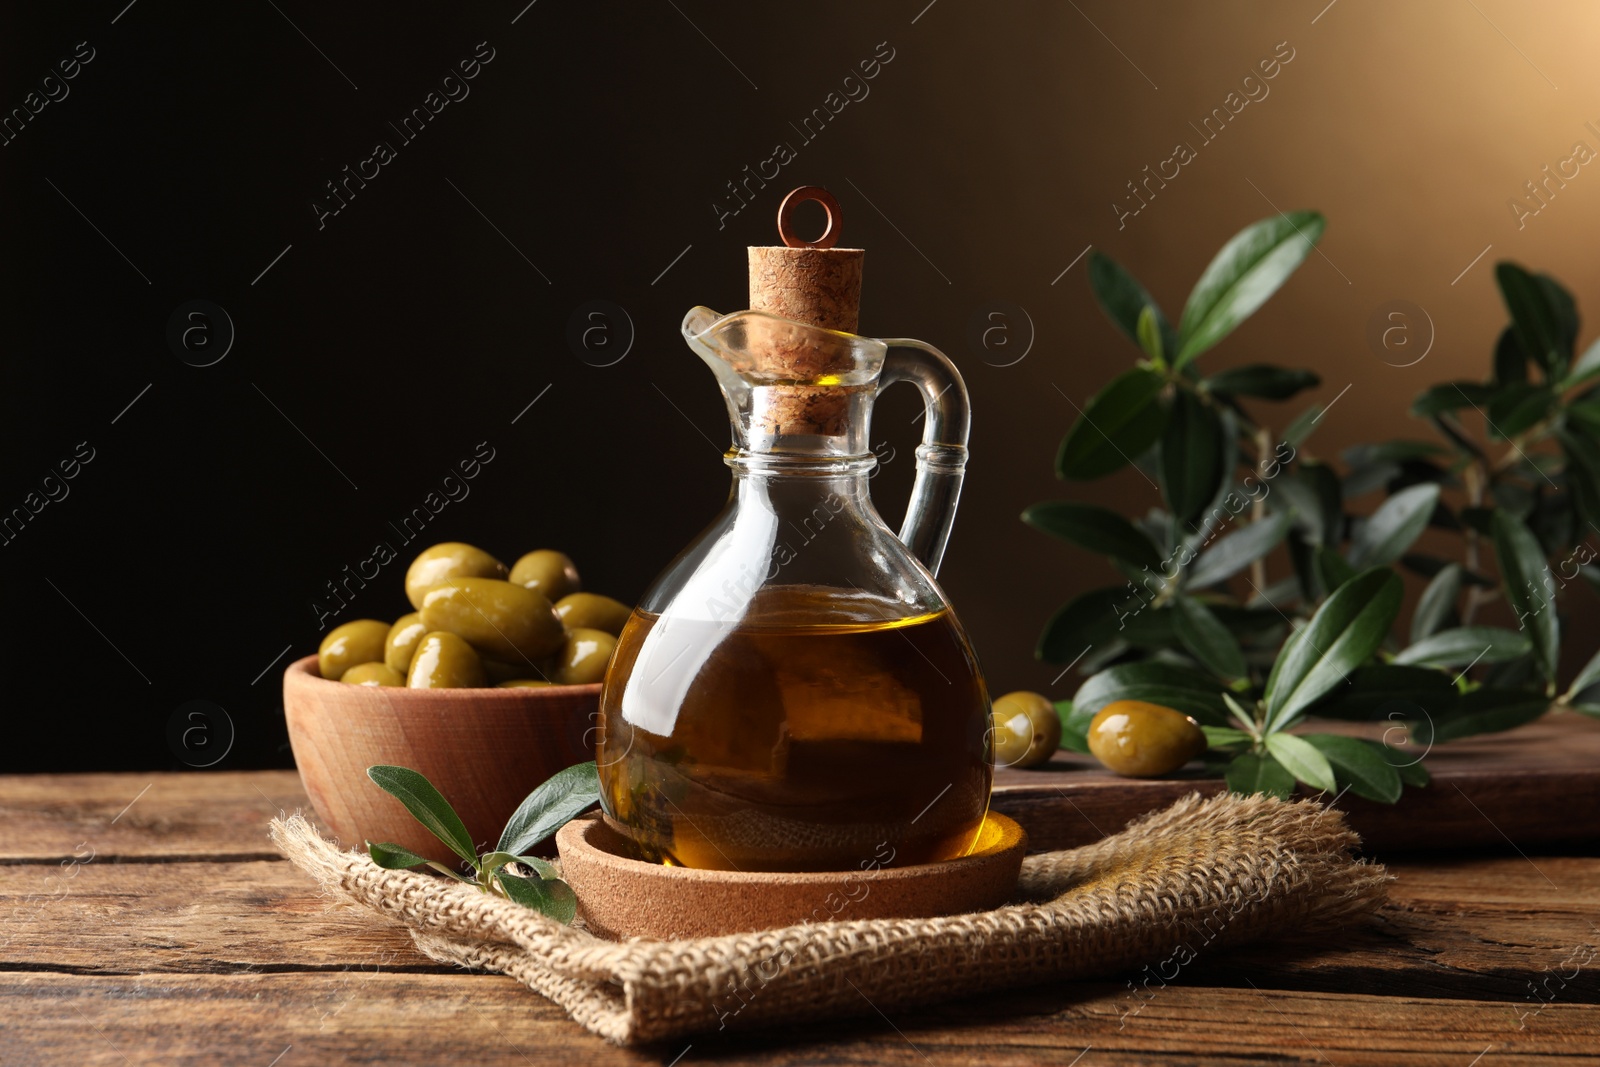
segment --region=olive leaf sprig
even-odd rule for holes
[[[1403,594],[1401,578],[1391,568],[1380,566],[1361,572],[1339,587],[1317,610],[1305,627],[1292,634],[1274,663],[1261,696],[1248,707],[1228,690],[1220,695],[1238,727],[1203,727],[1210,747],[1230,756],[1224,775],[1233,792],[1265,792],[1287,797],[1298,781],[1329,793],[1343,788],[1367,799],[1387,803],[1398,801],[1404,785],[1424,786],[1431,778],[1419,760],[1384,742],[1326,733],[1296,734],[1288,732],[1317,702],[1344,684],[1348,675],[1380,649],[1399,612]]]
[[[1552,278],[1503,261],[1494,273],[1510,322],[1499,335],[1488,380],[1442,382],[1417,397],[1411,413],[1430,422],[1441,440],[1390,440],[1347,448],[1343,475],[1307,445],[1327,407],[1315,402],[1275,432],[1261,416],[1261,405],[1284,401],[1320,383],[1310,370],[1256,363],[1205,373],[1199,359],[1252,314],[1302,265],[1324,231],[1321,214],[1295,211],[1252,223],[1229,240],[1200,275],[1174,328],[1139,281],[1098,250],[1089,258],[1088,277],[1098,303],[1137,350],[1136,361],[1087,402],[1057,450],[1056,474],[1070,481],[1098,480],[1132,463],[1158,485],[1162,505],[1139,514],[1064,499],[1035,504],[1021,518],[1034,528],[1108,559],[1126,584],[1086,590],[1047,622],[1035,654],[1087,677],[1073,700],[1060,703],[1064,746],[1083,752],[1092,714],[1116,699],[1144,700],[1181,710],[1205,727],[1234,790],[1283,792],[1299,782],[1391,802],[1426,773],[1392,746],[1288,731],[1308,717],[1391,723],[1411,755],[1468,735],[1508,730],[1555,710],[1600,716],[1600,652],[1560,691],[1560,592],[1572,583],[1600,590],[1600,563],[1587,535],[1600,529],[1600,341],[1579,354],[1576,299]],[[1401,609],[1400,570],[1427,579],[1404,639],[1392,632]],[[1486,625],[1478,614],[1500,600],[1517,626]],[[1352,503],[1380,490],[1385,497],[1371,510]],[[1433,554],[1454,540],[1458,558]]]
[[[576,915],[576,896],[551,862],[527,853],[574,817],[599,800],[599,787],[596,763],[588,762],[563,769],[531,792],[511,816],[494,850],[479,854],[460,817],[426,777],[413,769],[377,764],[366,770],[372,782],[402,802],[414,818],[474,870],[470,878],[447,866],[418,855],[396,844],[367,841],[368,853],[378,866],[392,870],[426,865],[454,879],[528,907],[566,924]],[[508,869],[513,863],[531,873],[524,875]]]

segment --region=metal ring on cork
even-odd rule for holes
[[[838,242],[842,211],[836,198],[824,188],[815,186],[803,186],[795,189],[785,196],[779,207],[777,223],[779,234],[785,246],[793,248],[830,249]],[[808,241],[797,236],[792,228],[794,210],[801,204],[808,201],[814,201],[821,205],[826,214],[827,224],[821,235],[814,240]]]

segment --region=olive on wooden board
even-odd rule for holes
[[[508,575],[507,566],[485,551],[469,544],[458,542],[445,542],[428,547],[414,559],[407,570],[404,582],[405,594],[413,607],[420,610],[423,597],[427,590],[444,581],[462,578],[492,578],[505,579]]]
[[[519,558],[512,567],[509,579],[512,583],[541,593],[553,602],[581,590],[579,574],[572,560],[565,554],[555,550],[541,549],[526,554]]]
[[[580,685],[602,681],[616,644],[616,637],[604,631],[580,627],[570,630],[566,641],[557,655],[552,680],[561,685]]]
[[[567,629],[585,628],[600,630],[618,636],[632,613],[631,608],[610,597],[593,593],[577,592],[566,595],[554,603],[554,610]]]
[[[456,578],[427,590],[419,613],[430,631],[447,631],[464,639],[482,654],[506,662],[535,661],[560,649],[565,636],[560,619],[556,616],[549,600],[537,591],[495,578]]]
[[[497,688],[541,688],[550,687],[555,684],[549,681],[519,678],[505,681],[498,683]]]
[[[407,672],[417,646],[428,629],[416,611],[400,617],[390,628],[385,641],[383,661],[389,668],[403,675]]]
[[[485,676],[477,653],[464,639],[450,632],[434,631],[424,635],[412,660],[406,682],[408,688],[456,688],[481,687],[485,685]]]
[[[318,667],[322,678],[339,681],[350,667],[369,662],[384,662],[384,644],[391,627],[380,620],[361,619],[345,623],[331,630],[319,644]]]
[[[402,687],[406,685],[406,679],[404,675],[383,663],[377,662],[369,662],[350,667],[339,680],[345,684],[386,687]]]
[[[1061,740],[1062,723],[1054,704],[1041,694],[1027,691],[1014,691],[993,700],[992,711],[995,766],[1027,768],[1038,766],[1048,761],[1058,748]]]
[[[1207,744],[1205,736],[1195,720],[1173,709],[1143,701],[1119,700],[1108,704],[1093,717],[1087,735],[1088,748],[1104,765],[1117,774],[1129,777],[1153,777],[1170,774],[1205,751]]]

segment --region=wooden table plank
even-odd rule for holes
[[[310,809],[296,771],[232,772],[0,775],[0,863],[34,860],[57,861],[93,853],[99,862],[116,862],[122,858],[205,859],[282,859],[266,837],[266,825],[280,807]]]
[[[259,860],[218,864],[197,862],[91,863],[64,870],[56,865],[0,865],[0,969],[31,969],[110,974],[161,973],[234,973],[254,971],[381,968],[385,970],[452,972],[457,969],[433,962],[416,950],[407,932],[353,907],[333,905],[309,877],[287,862]]]
[[[612,1049],[567,1021],[553,1005],[496,976],[377,973],[319,974],[91,976],[52,973],[0,974],[0,1045],[8,1062],[112,1065],[401,1063],[435,1065],[459,1060],[480,1067],[535,1064],[638,1064],[716,1060],[723,1064],[1060,1064],[1237,1064],[1263,1061],[1397,1067],[1448,1064],[1464,1067],[1488,1051],[1484,1067],[1595,1053],[1600,1006],[1558,1002],[1520,1024],[1507,1005],[1476,1001],[1167,986],[1135,1007],[1124,988],[1103,983],[1063,983],[1060,987],[985,996],[938,1008],[880,1017],[865,1003],[862,1018],[747,1035],[711,1034],[640,1051]]]
[[[223,864],[156,862],[82,865],[65,877],[56,865],[0,866],[0,970],[52,970],[88,974],[175,973],[259,973],[290,970],[381,969],[387,971],[452,973],[419,953],[402,929],[376,921],[362,910],[332,905],[303,873],[284,862],[252,861]],[[1559,982],[1577,945],[1600,945],[1600,858],[1540,857],[1536,863],[1512,857],[1395,863],[1389,902],[1372,922],[1354,925],[1314,945],[1248,945],[1218,956],[1203,954],[1185,983],[1243,987],[1251,981],[1281,989],[1503,999],[1533,1005],[1530,983]],[[1563,999],[1600,1004],[1600,982],[1572,982]]]
[[[1526,851],[1540,845],[1600,841],[1600,821],[1571,816],[1600,810],[1600,721],[1571,713],[1545,718],[1511,732],[1473,737],[1434,747],[1424,761],[1434,778],[1430,787],[1408,790],[1398,805],[1381,805],[1347,795],[1338,802],[1369,849],[1381,855],[1402,851],[1483,846],[1504,848],[1508,842]],[[1117,830],[1132,819],[1165,806],[1193,790],[1208,795],[1224,791],[1222,780],[1201,777],[1197,771],[1165,779],[1125,779],[1112,774],[1090,757],[1063,751],[1044,767],[1029,770],[1003,769],[996,773],[993,807],[1026,827],[1033,850],[1066,848],[1088,843]],[[1382,736],[1389,724],[1336,724],[1317,728]]]

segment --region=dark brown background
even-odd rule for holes
[[[224,710],[236,738],[221,766],[287,765],[276,673],[319,639],[311,600],[485,439],[497,458],[430,527],[428,539],[471,539],[506,557],[546,544],[572,552],[593,588],[631,599],[721,506],[726,423],[712,380],[676,336],[688,306],[742,307],[744,245],[772,242],[775,204],[792,184],[827,184],[844,201],[846,242],[869,249],[863,332],[921,337],[950,351],[964,369],[975,407],[972,477],[942,577],[998,691],[1027,686],[1065,697],[1076,684],[1030,658],[1038,627],[1073,592],[1112,580],[1108,565],[1021,527],[1026,504],[1061,495],[1142,510],[1157,496],[1134,471],[1081,489],[1055,482],[1050,459],[1074,412],[1133,352],[1093,306],[1080,253],[1093,244],[1128,265],[1176,317],[1192,280],[1229,234],[1276,209],[1318,208],[1330,219],[1321,249],[1274,300],[1202,365],[1271,361],[1315,368],[1332,407],[1309,446],[1319,456],[1364,439],[1428,432],[1405,416],[1410,396],[1437,379],[1482,376],[1503,316],[1490,273],[1500,257],[1557,275],[1589,311],[1600,301],[1600,178],[1585,169],[1521,230],[1506,201],[1600,125],[1599,10],[1579,2],[1014,3],[752,5],[714,2],[497,4],[444,15],[420,5],[110,3],[0,13],[0,106],[8,109],[83,39],[98,55],[0,156],[4,384],[0,391],[0,509],[9,510],[84,439],[97,457],[0,555],[6,588],[7,769],[182,766],[166,725],[188,700]],[[320,232],[309,203],[482,40],[496,59]],[[228,358],[206,369],[185,365],[165,343],[167,317],[190,298],[222,305],[238,331]],[[605,369],[580,362],[565,339],[573,309],[598,298],[626,309],[637,335],[628,357]],[[1365,338],[1374,310],[1399,298],[1424,308],[1436,337],[1420,364],[1391,368]],[[875,488],[894,526],[909,482],[916,406],[909,392],[883,400],[874,436],[897,451]],[[992,367],[966,337],[992,300],[1025,308],[1036,337],[1021,363]],[[1283,41],[1295,56],[1211,145],[1190,129]],[[719,231],[712,201],[783,139],[800,155],[751,207]],[[811,144],[799,146],[797,123],[885,40],[895,57]],[[1111,205],[1182,139],[1199,155],[1122,229]],[[343,617],[400,614],[402,562],[390,565]],[[1569,659],[1593,649],[1597,613],[1589,591],[1574,591]],[[1263,413],[1278,428],[1300,407]]]

